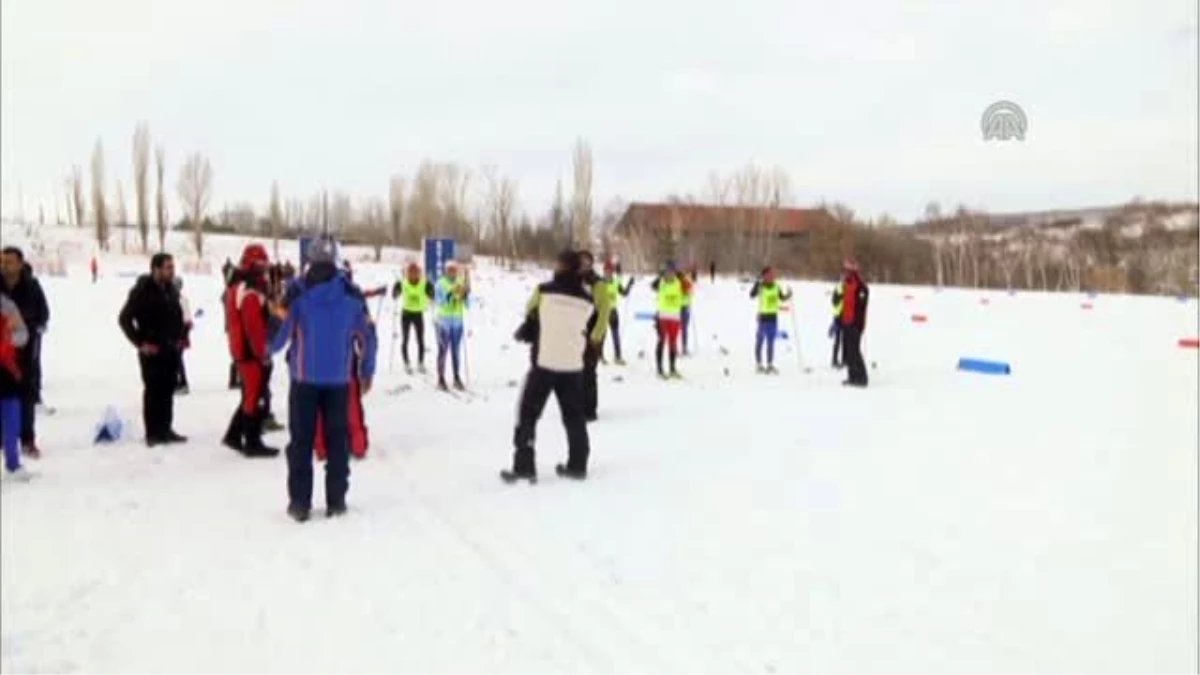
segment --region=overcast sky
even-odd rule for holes
[[[215,173],[214,207],[243,199],[264,205],[273,179],[287,195],[307,196],[323,186],[360,196],[385,195],[389,175],[410,174],[423,158],[496,166],[519,181],[522,206],[540,214],[559,176],[569,183],[571,143],[582,135],[594,146],[596,203],[702,191],[709,171],[731,171],[749,162],[782,166],[791,174],[798,203],[841,200],[864,214],[915,218],[929,200],[1006,211],[1107,204],[1134,196],[1194,200],[1197,195],[1197,9],[1195,0],[858,0],[612,0],[584,2],[553,0],[4,0],[2,4],[2,210],[13,215],[21,186],[27,216],[55,197],[71,164],[87,167],[92,144],[102,136],[108,158],[110,192],[117,177],[131,183],[131,137],[136,121],[146,120],[167,151],[172,200],[176,169],[186,153],[199,150],[211,158]],[[1030,119],[1026,142],[984,143],[979,123],[984,108],[999,98],[1017,102]]]

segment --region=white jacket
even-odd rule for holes
[[[536,360],[537,367],[556,372],[581,372],[583,368],[583,355],[586,344],[586,329],[588,320],[594,309],[593,304],[586,299],[569,295],[543,292],[538,303],[539,337]]]

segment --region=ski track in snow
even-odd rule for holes
[[[132,279],[116,277],[116,263],[95,286],[80,265],[67,279],[43,279],[54,314],[44,345],[46,400],[59,411],[38,421],[45,455],[33,484],[0,483],[0,668],[7,672],[382,672],[1195,671],[1197,667],[1197,356],[1174,343],[1197,332],[1196,304],[1160,298],[1097,297],[1085,312],[1078,296],[874,287],[865,349],[873,385],[866,391],[845,390],[828,363],[829,283],[796,283],[798,318],[777,351],[778,377],[753,374],[753,304],[736,280],[701,281],[696,302],[695,354],[678,362],[684,381],[663,383],[654,376],[653,330],[633,315],[654,305],[642,277],[622,307],[626,366],[600,366],[600,421],[592,426],[592,476],[580,484],[553,475],[566,450],[556,404],[548,405],[538,432],[538,485],[503,485],[496,473],[510,462],[514,410],[529,355],[509,337],[539,273],[511,274],[482,266],[474,281],[480,304],[469,313],[469,399],[436,393],[432,327],[425,375],[405,375],[398,352],[390,373],[391,302],[380,319],[379,376],[365,402],[372,445],[367,461],[352,463],[350,514],[334,522],[323,519],[323,473],[316,472],[314,521],[300,526],[285,517],[285,462],[242,459],[218,444],[237,396],[223,387],[227,367],[216,277],[188,276],[185,291],[201,316],[187,360],[193,392],[176,400],[176,423],[189,445],[149,450],[141,444],[137,362],[114,321]],[[109,446],[91,446],[91,433],[106,404],[116,405],[130,428],[127,439]],[[995,379],[954,372],[958,356],[1009,359],[1014,376]],[[286,420],[287,369],[280,358],[273,378],[274,408]],[[391,278],[390,268],[359,264],[355,275],[368,286]],[[241,247],[235,240],[213,238],[217,260]]]

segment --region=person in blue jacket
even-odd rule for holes
[[[332,244],[318,240],[310,253],[310,266],[303,278],[293,281],[278,315],[282,322],[271,339],[271,350],[274,354],[289,345],[287,356],[290,371],[288,469],[289,516],[299,522],[307,521],[311,512],[313,484],[313,453],[318,415],[323,419],[327,454],[325,473],[326,516],[333,517],[345,514],[350,460],[348,417],[352,364],[357,361],[362,393],[369,392],[376,367],[377,337],[362,294],[335,265]],[[355,360],[355,342],[361,345],[361,357]]]

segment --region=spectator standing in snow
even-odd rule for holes
[[[0,440],[3,444],[5,470],[16,480],[27,481],[32,475],[22,466],[20,447],[23,384],[18,352],[28,341],[28,333],[18,307],[4,290],[0,288]]]
[[[308,520],[311,512],[313,483],[313,455],[318,414],[323,423],[327,456],[325,470],[326,516],[333,517],[345,514],[349,472],[349,439],[348,420],[352,358],[355,340],[360,340],[363,346],[358,374],[363,392],[369,392],[375,369],[377,343],[363,296],[337,269],[331,243],[319,239],[311,245],[309,266],[303,278],[294,282],[288,292],[289,302],[280,311],[282,324],[271,340],[271,352],[277,352],[290,343],[287,356],[290,369],[288,471],[289,516],[300,523]]]
[[[501,471],[501,478],[510,483],[519,480],[536,481],[535,440],[537,424],[552,392],[557,401],[568,442],[568,461],[555,467],[559,476],[580,480],[586,478],[590,453],[590,443],[584,409],[584,355],[589,341],[597,348],[603,341],[602,334],[597,341],[599,328],[587,333],[586,327],[594,312],[592,294],[585,288],[581,276],[583,266],[578,252],[566,251],[559,255],[552,279],[538,286],[528,304],[525,320],[515,334],[517,340],[531,344],[531,365],[522,387],[518,407],[518,417],[513,439],[514,451],[512,469]]]
[[[267,416],[265,391],[271,356],[268,343],[269,310],[268,289],[268,260],[265,248],[258,244],[251,244],[244,249],[239,268],[230,276],[233,283],[226,295],[227,333],[231,357],[237,366],[241,384],[241,397],[223,440],[224,445],[248,457],[273,457],[279,454],[278,449],[266,446],[262,437]]]
[[[602,282],[607,294],[609,306],[609,328],[612,338],[614,353],[614,361],[616,365],[625,365],[622,353],[620,334],[620,299],[628,296],[634,283],[634,277],[630,276],[625,286],[621,285],[620,274],[613,262],[609,260],[604,267],[605,277]],[[605,362],[601,349],[600,362]]]
[[[183,317],[178,295],[174,287],[175,267],[172,255],[158,252],[151,257],[151,273],[139,277],[131,291],[119,315],[118,322],[126,337],[137,350],[143,385],[143,417],[147,446],[184,442],[188,440],[173,429],[173,406],[179,358],[183,337]]]
[[[181,277],[175,277],[174,284],[179,298],[183,320],[183,330],[177,370],[176,394],[188,394],[189,386],[185,364],[184,353],[190,346],[190,334],[194,325],[191,307],[187,297],[183,293],[183,281]]]
[[[41,337],[47,327],[50,316],[47,300],[40,284],[19,248],[9,246],[0,251],[0,286],[17,306],[28,333],[28,340],[25,346],[18,350],[18,360],[23,374],[21,392],[21,439],[22,451],[30,457],[38,458],[41,454],[36,438],[36,410],[42,399]]]
[[[848,371],[848,379],[842,383],[847,386],[864,387],[868,386],[868,376],[861,348],[861,341],[864,334],[869,297],[869,288],[860,275],[858,266],[852,259],[844,263],[843,293],[840,320],[845,364]]]

